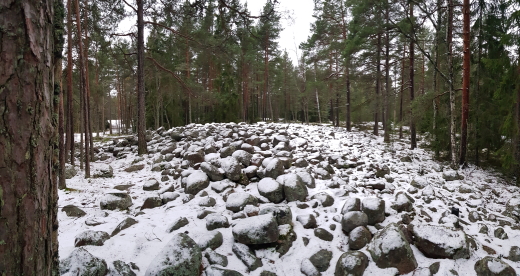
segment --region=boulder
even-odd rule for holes
[[[391,223],[382,230],[376,234],[368,246],[368,250],[377,266],[380,268],[389,268],[393,267],[397,268],[400,274],[406,274],[415,270],[418,265],[410,245],[402,232],[395,223]]]
[[[261,259],[258,259],[255,254],[247,245],[239,243],[234,243],[232,247],[232,250],[238,258],[238,259],[242,261],[250,271],[253,271],[262,266],[263,266]]]
[[[201,236],[200,237],[197,243],[200,249],[203,251],[209,248],[213,250],[217,249],[219,247],[223,244],[223,237],[222,233],[216,230],[207,233]]]
[[[141,210],[147,209],[151,209],[162,206],[162,200],[160,197],[156,196],[154,196],[146,198],[142,206],[141,205]]]
[[[302,261],[300,270],[303,275],[308,276],[320,276],[321,274],[317,269],[310,261],[309,259],[303,259]]]
[[[86,215],[86,212],[85,212],[79,208],[73,205],[67,205],[62,208],[63,213],[64,211],[68,217],[82,217]]]
[[[321,205],[323,207],[328,207],[333,205],[334,203],[334,198],[327,193],[326,192],[322,192],[312,196],[311,199],[317,200]]]
[[[230,226],[227,217],[224,216],[219,214],[212,213],[210,214],[209,214],[205,217],[206,221],[206,229],[210,231],[213,230],[220,228],[227,228]]]
[[[218,193],[220,193],[229,188],[233,188],[237,185],[235,183],[228,179],[224,179],[224,180],[211,183],[211,189]]]
[[[362,226],[366,227],[368,224],[368,218],[366,214],[362,212],[358,211],[350,211],[352,212],[348,212],[343,215],[341,220],[342,228],[343,232],[348,235],[351,231],[360,226]]]
[[[221,268],[217,266],[209,266],[204,270],[204,274],[201,275],[204,276],[242,276],[244,275],[238,272],[238,271]]]
[[[512,246],[509,252],[509,257],[508,255],[509,260],[513,261],[514,262],[520,262],[520,248],[517,246]]]
[[[178,193],[172,192],[166,192],[162,194],[161,193],[160,197],[162,201],[162,204],[165,204],[169,202],[173,201],[179,197],[180,195]]]
[[[216,264],[221,266],[226,267],[228,264],[228,260],[226,256],[224,255],[222,255],[214,251],[210,248],[209,248],[205,250],[205,256],[209,263],[212,265]]]
[[[426,187],[427,185],[428,187],[428,182],[425,178],[421,177],[417,176],[419,177],[416,177],[411,181],[410,185],[416,188],[421,189]]]
[[[313,265],[319,272],[323,272],[327,270],[330,266],[330,262],[333,256],[332,252],[328,250],[322,249],[317,252],[310,257],[309,260]]]
[[[370,241],[372,237],[372,235],[368,229],[364,226],[359,226],[355,228],[349,233],[348,242],[349,248],[352,250],[358,250],[366,246]]]
[[[70,179],[77,175],[77,171],[74,166],[72,166],[68,164],[66,164],[64,175],[65,179]]]
[[[238,182],[241,178],[241,173],[242,167],[235,157],[230,156],[220,160],[220,165],[224,172],[226,177],[232,181]]]
[[[272,214],[275,218],[278,225],[289,224],[293,223],[292,222],[292,213],[291,208],[287,205],[264,205],[266,204],[262,205],[260,210],[259,215],[270,214]]]
[[[314,188],[316,187],[315,183],[315,179],[310,173],[305,171],[301,171],[296,173],[300,178],[303,183],[309,188]],[[306,166],[309,164],[305,165]]]
[[[112,263],[114,268],[111,272],[110,276],[136,276],[135,272],[132,271],[131,266],[127,264],[122,261],[118,260],[117,260]]]
[[[374,225],[377,223],[383,222],[385,219],[385,201],[379,198],[366,198],[362,200],[361,208],[363,212],[367,215],[369,225]]]
[[[148,191],[152,191],[159,190],[160,188],[160,184],[157,180],[152,178],[152,179],[147,180],[143,185],[143,190]]]
[[[359,198],[349,198],[351,197],[347,198],[342,208],[341,213],[341,214],[345,214],[352,211],[361,211],[361,202]]]
[[[317,222],[315,216],[312,214],[307,214],[303,215],[298,215],[296,218],[297,221],[300,222],[305,229],[309,229],[316,228],[317,226]]]
[[[283,185],[285,197],[288,202],[295,201],[305,201],[306,197],[308,196],[308,192],[307,188],[298,175],[293,173],[282,175],[275,180]]]
[[[415,201],[414,199],[405,193],[405,192],[402,191],[397,193],[395,197],[395,201],[392,205],[391,208],[397,211],[398,213],[403,212],[409,212],[413,210],[413,204]]]
[[[265,178],[264,178],[258,183],[257,188],[260,195],[266,198],[270,201],[274,203],[279,203],[284,200],[284,187],[280,183],[273,179],[269,177]]]
[[[113,169],[110,165],[106,164],[101,164],[97,163],[91,167],[91,176],[94,178],[110,178],[114,177],[113,173]]]
[[[173,221],[168,227],[166,231],[169,233],[170,233],[179,229],[189,224],[189,222],[186,217],[179,217]]]
[[[412,227],[412,234],[414,235],[416,247],[426,256],[430,258],[441,258],[454,259],[469,258],[470,254],[468,240],[464,231],[449,227],[437,225],[418,225]]]
[[[336,266],[334,276],[362,276],[365,270],[368,266],[369,260],[367,256],[363,253],[358,251],[350,251],[342,254],[338,260]]]
[[[279,234],[278,224],[276,222],[275,218],[270,214],[261,215],[247,218],[239,220],[233,227],[232,231],[234,239],[239,242],[248,245],[266,244],[275,242],[278,240]]]
[[[269,177],[275,179],[284,173],[284,169],[283,164],[278,158],[273,158],[265,167],[264,176],[267,177]]]
[[[508,201],[506,204],[506,208],[505,212],[506,214],[507,215],[518,221],[520,220],[520,196],[517,195],[508,200]]]
[[[130,217],[127,217],[127,218],[120,222],[113,231],[112,230],[111,237],[112,237],[116,235],[123,230],[128,228],[135,224],[136,224],[139,222],[134,219]]]
[[[209,179],[206,173],[205,173],[201,171],[194,171],[187,177],[186,182],[185,192],[188,194],[195,195],[201,191],[209,186]]]
[[[129,194],[128,194],[124,192],[111,192],[113,193],[108,193],[101,198],[100,201],[100,208],[103,210],[117,210],[115,209],[125,210],[132,205],[132,200]]]
[[[314,230],[314,235],[322,240],[327,241],[332,241],[334,237],[333,236],[330,232],[325,229],[321,228],[317,228],[315,229]]]
[[[236,150],[232,155],[232,157],[236,158],[243,166],[247,167],[250,165],[252,157],[252,154],[243,150]]]
[[[508,264],[499,259],[489,256],[487,256],[482,259],[476,262],[474,266],[475,271],[477,276],[513,276],[517,275],[514,269]]]
[[[105,260],[97,258],[91,254],[86,250],[81,247],[74,250],[67,258],[60,261],[59,267],[59,271],[61,275],[69,273],[69,275],[82,276],[104,276],[107,274],[108,270]]]
[[[255,205],[255,207],[258,203],[258,199],[252,195],[248,193],[240,192],[236,192],[238,193],[233,193],[228,196],[226,203],[226,209],[236,212],[242,211],[246,205]]]
[[[202,256],[201,251],[197,244],[187,235],[183,233],[179,233],[172,238],[168,243],[152,261],[145,274],[147,276],[165,275],[188,276],[199,276],[201,273],[201,266]]]
[[[200,169],[205,173],[206,173],[211,181],[220,181],[224,179],[224,177],[223,172],[222,172],[215,166],[207,162],[203,162],[202,164],[201,162]]]
[[[461,180],[465,178],[457,173],[459,172],[453,170],[449,170],[447,171],[443,171],[442,174],[442,178],[447,181]]]
[[[110,235],[106,232],[102,231],[99,231],[87,230],[75,236],[75,240],[74,245],[76,247],[87,245],[102,246],[106,240],[110,239]]]

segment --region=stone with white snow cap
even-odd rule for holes
[[[220,228],[227,228],[230,226],[227,217],[223,216],[224,215],[214,213],[210,213],[205,217],[206,221],[206,227],[209,231]]]
[[[276,178],[284,173],[284,169],[283,164],[280,159],[276,158],[274,158],[269,161],[265,167],[265,169],[264,173],[265,177],[270,177],[274,179],[276,179]]]
[[[198,193],[209,186],[209,179],[206,173],[205,173],[201,171],[194,171],[187,177],[186,182],[185,192],[188,194],[196,195]]]
[[[296,218],[297,221],[301,223],[304,228],[307,229],[316,228],[317,226],[317,222],[315,216],[312,214],[306,214],[302,215],[298,215]]]
[[[377,223],[383,222],[385,219],[385,201],[379,198],[366,198],[362,200],[361,208],[363,212],[367,215],[368,219],[368,224],[370,225],[374,225]]]
[[[232,155],[232,157],[236,158],[243,166],[248,167],[250,164],[252,158],[252,154],[243,150],[236,150]]]
[[[334,198],[330,195],[324,192],[322,192],[312,196],[311,199],[317,200],[322,206],[323,207],[328,207],[333,205],[334,203]]]
[[[341,220],[342,228],[343,232],[348,235],[351,231],[360,226],[364,226],[366,227],[368,223],[368,218],[366,214],[362,212],[358,211],[352,211],[344,214]]]
[[[233,227],[232,231],[234,239],[239,242],[248,245],[252,245],[265,244],[272,243],[277,241],[279,236],[278,224],[276,222],[275,218],[270,214],[266,214],[239,220]]]
[[[205,250],[209,248],[213,250],[217,249],[219,247],[223,244],[223,237],[222,233],[216,230],[208,232],[207,233],[199,237],[199,239],[197,243],[199,247],[201,250]]]
[[[253,271],[262,266],[263,266],[261,259],[257,258],[254,252],[247,245],[239,243],[234,243],[232,247],[232,250],[239,259],[246,265],[249,270]]]
[[[148,180],[143,184],[143,190],[148,191],[150,191],[159,190],[160,186],[159,182],[156,179],[152,178]]]
[[[513,276],[517,275],[514,269],[508,264],[499,259],[489,256],[487,256],[482,259],[476,262],[474,266],[475,271],[477,276]]]
[[[113,169],[110,165],[106,164],[94,163],[92,166],[91,170],[91,174],[93,178],[110,178],[114,177],[113,173]]]
[[[377,266],[380,268],[389,268],[393,267],[397,268],[400,274],[406,274],[416,269],[418,265],[413,252],[403,233],[395,223],[391,223],[382,230],[376,234],[368,246],[368,250]]]
[[[88,230],[76,235],[74,245],[76,247],[87,245],[102,246],[106,240],[108,240],[110,237],[108,233],[103,231],[98,231]]]
[[[199,276],[201,273],[200,269],[201,267],[202,256],[201,251],[197,244],[188,235],[181,233],[174,236],[168,243],[152,261],[149,266],[145,274],[147,276],[171,275],[180,276]]]
[[[353,250],[358,250],[366,246],[370,241],[372,237],[372,235],[368,229],[364,226],[359,226],[355,228],[349,233],[348,244],[350,249]]]
[[[100,200],[100,208],[103,210],[117,210],[115,209],[125,210],[132,205],[132,200],[129,194],[128,194],[124,192],[117,192],[113,191],[115,192],[110,192],[103,196]]]
[[[220,181],[224,179],[223,171],[220,170],[215,166],[207,162],[202,162],[200,165],[200,169],[205,173],[206,173],[211,181]]]
[[[257,188],[260,195],[266,198],[270,201],[274,203],[279,203],[284,200],[284,189],[283,185],[278,182],[274,179],[269,177],[265,177],[267,178],[264,178],[258,183]]]
[[[336,266],[334,276],[362,276],[367,268],[369,263],[369,259],[363,252],[357,251],[350,251],[342,254],[338,260]]]
[[[314,188],[316,187],[315,180],[309,172],[305,171],[301,171],[296,173],[301,179],[302,182],[309,188]],[[306,164],[305,166],[307,166]]]
[[[517,221],[519,221],[520,219],[520,196],[516,195],[510,199],[509,200],[506,204],[506,208],[505,213],[509,216],[513,218]]]
[[[292,213],[291,208],[287,205],[279,205],[265,204],[263,205],[262,205],[260,210],[259,215],[268,214],[272,214],[275,218],[277,222],[278,225],[288,224],[292,223]]]
[[[420,251],[426,256],[430,258],[441,258],[454,259],[469,258],[469,246],[466,234],[462,230],[458,230],[450,227],[435,225],[414,225],[412,232],[415,238],[415,244]]]
[[[442,178],[447,181],[461,180],[465,178],[457,173],[459,172],[452,170],[442,171]]]
[[[341,211],[341,214],[345,214],[352,211],[361,211],[361,200],[358,198],[347,197]]]
[[[306,197],[308,196],[308,192],[307,188],[298,175],[293,173],[283,175],[279,176],[276,180],[283,185],[285,197],[288,202],[295,201],[305,201]]]
[[[105,260],[96,257],[91,254],[86,250],[81,247],[76,249],[65,259],[61,260],[59,266],[59,270],[61,275],[68,273],[70,275],[85,276],[98,276],[106,275],[108,271],[107,265]]]
[[[411,181],[410,185],[416,188],[420,189],[424,188],[428,185],[428,181],[424,178],[419,176],[417,177],[416,177]]]
[[[227,209],[234,212],[238,212],[243,210],[246,205],[255,205],[255,207],[258,203],[258,199],[252,195],[248,193],[240,192],[236,192],[238,193],[233,193],[228,196],[226,203],[226,209]]]
[[[235,157],[230,156],[219,160],[220,164],[227,178],[235,182],[240,180],[242,167],[241,165]]]

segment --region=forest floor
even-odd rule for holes
[[[486,256],[495,257],[487,263],[487,270],[506,273],[512,269],[520,276],[520,229],[517,217],[520,211],[520,189],[501,177],[499,173],[472,166],[456,171],[451,170],[448,165],[433,160],[433,153],[421,148],[410,150],[408,141],[396,139],[390,144],[383,143],[383,138],[355,128],[351,132],[328,126],[259,123],[254,125],[238,124],[218,124],[196,125],[149,132],[148,155],[138,157],[134,137],[123,136],[96,143],[96,160],[92,165],[94,178],[86,179],[78,167],[76,174],[69,166],[68,190],[59,190],[59,258],[65,260],[79,245],[94,256],[106,261],[110,275],[135,275],[130,271],[124,272],[115,261],[138,275],[150,275],[165,246],[180,233],[185,233],[203,249],[208,246],[208,238],[215,244],[202,253],[202,267],[207,275],[236,275],[219,273],[223,268],[248,275],[335,275],[344,252],[352,251],[354,239],[363,246],[359,250],[369,258],[364,275],[476,275],[475,264]],[[257,268],[235,252],[239,227],[250,227],[240,222],[257,216],[260,224],[268,212],[262,211],[269,206],[288,207],[292,213],[287,224],[281,224],[277,216],[279,240],[269,244],[251,246],[262,267]],[[296,175],[295,181],[305,183],[303,199],[292,201],[286,189],[282,202],[275,205],[258,190],[291,187],[289,175]],[[357,230],[348,229],[348,214],[357,211],[367,215],[368,220]],[[125,210],[111,210],[110,204],[130,205],[116,201],[122,194],[128,194],[132,204]],[[69,268],[62,268],[63,275],[76,275],[74,266],[69,259]],[[114,232],[128,217],[136,221],[125,229]],[[206,172],[211,181],[207,181],[200,167],[217,169],[214,173]],[[268,176],[278,180],[273,187],[261,181]],[[389,260],[389,255],[394,254],[400,259],[417,260],[412,266],[404,260]],[[230,225],[207,226],[224,217]],[[68,216],[63,206],[77,206],[83,213],[74,208]],[[233,156],[239,164],[238,178],[234,173]],[[369,231],[368,240],[362,241],[362,227]],[[219,262],[209,256],[226,257],[227,262]],[[97,236],[85,231],[104,231],[111,237],[102,233]],[[452,215],[452,206],[460,210],[459,216]],[[242,198],[246,193],[255,198],[249,201]],[[288,238],[288,232],[295,233],[295,239]],[[221,232],[221,241],[215,234]],[[88,245],[101,241],[100,245]]]

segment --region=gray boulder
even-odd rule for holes
[[[201,191],[209,186],[209,179],[206,173],[205,173],[201,171],[195,171],[189,175],[186,180],[186,184],[185,191],[188,194],[195,195]]]
[[[410,185],[416,188],[420,189],[424,188],[429,185],[428,184],[427,180],[425,178],[419,176],[417,177],[416,177],[411,181]]]
[[[233,236],[235,240],[241,243],[248,245],[266,244],[275,242],[278,240],[279,234],[278,224],[273,216],[269,214],[264,214],[266,215],[261,215],[242,219],[238,221],[232,230]]]
[[[110,239],[110,235],[106,232],[102,231],[99,231],[87,230],[75,236],[75,240],[74,245],[76,247],[87,245],[102,246],[106,240]]]
[[[226,267],[228,264],[228,260],[226,256],[224,255],[222,255],[214,251],[210,248],[209,248],[205,250],[205,256],[209,263],[212,265],[216,264],[221,266]]]
[[[348,244],[350,249],[353,250],[358,250],[366,246],[370,241],[372,237],[372,235],[368,229],[364,226],[359,226],[355,228],[349,233]]]
[[[160,188],[160,184],[156,179],[152,178],[148,180],[143,184],[143,190],[148,191],[152,191],[161,189]]]
[[[67,205],[62,208],[63,213],[64,211],[68,217],[82,217],[86,215],[86,214],[84,211],[77,207],[73,205]]]
[[[309,260],[313,265],[319,272],[323,272],[327,270],[329,268],[331,259],[333,255],[331,251],[323,249],[317,252],[310,257]]]
[[[236,158],[243,166],[247,167],[250,165],[252,157],[252,154],[243,150],[236,150],[232,155],[232,157]]]
[[[205,250],[209,248],[213,250],[217,249],[219,247],[223,244],[223,237],[222,233],[216,230],[208,232],[200,237],[197,243],[199,246],[200,250]]]
[[[114,177],[113,173],[113,169],[110,165],[106,164],[96,164],[92,166],[91,170],[91,174],[93,178],[110,178]]]
[[[104,276],[107,274],[108,270],[105,260],[96,257],[91,254],[86,250],[81,247],[74,250],[67,258],[60,261],[59,268],[60,274],[62,275],[69,272],[69,275],[82,276]]]
[[[211,181],[220,181],[224,179],[224,177],[223,172],[222,172],[215,166],[207,162],[203,162],[202,164],[201,162],[200,169],[205,173],[206,173]]]
[[[236,182],[240,180],[241,178],[241,173],[242,167],[235,157],[230,156],[220,160],[220,165],[224,172],[226,177],[231,180]]]
[[[260,210],[259,215],[270,214],[272,214],[275,218],[278,225],[289,224],[293,223],[292,222],[292,213],[291,208],[287,205],[264,205],[266,204],[262,205]]]
[[[65,170],[64,175],[65,179],[70,179],[77,175],[77,171],[74,166],[69,165],[67,164],[65,168]]]
[[[395,201],[392,205],[391,208],[397,211],[398,212],[409,212],[413,210],[413,204],[415,201],[412,197],[408,196],[405,192],[402,191],[397,193],[395,197]]]
[[[265,167],[264,176],[267,177],[269,177],[275,179],[284,173],[284,169],[283,164],[278,158],[273,158]]]
[[[374,225],[377,223],[383,222],[385,219],[385,201],[379,198],[366,198],[362,200],[362,204],[361,208],[363,212],[367,215],[368,219],[368,224],[370,225]]]
[[[273,179],[269,177],[265,178],[264,178],[258,183],[257,188],[260,195],[266,198],[270,201],[274,203],[279,203],[284,200],[284,187],[280,183]]]
[[[189,224],[189,222],[186,217],[179,217],[173,221],[167,229],[167,232],[170,233],[179,229]]]
[[[342,208],[341,213],[341,214],[345,214],[352,211],[361,211],[361,200],[358,198],[354,198],[348,197],[350,198],[347,198]]]
[[[376,234],[368,246],[368,250],[377,266],[380,268],[388,268],[393,267],[397,268],[400,274],[407,274],[416,269],[418,265],[410,245],[402,232],[395,223],[391,223],[382,230]]]
[[[334,203],[334,198],[327,193],[323,192],[322,192],[312,196],[311,199],[317,200],[322,206],[323,207],[328,207],[333,205]]]
[[[132,205],[132,200],[129,194],[128,194],[124,192],[111,192],[103,196],[100,200],[100,208],[103,210],[117,210],[115,209],[125,210]]]
[[[308,196],[308,192],[307,188],[298,175],[293,173],[283,175],[279,176],[276,180],[283,185],[285,197],[288,202],[295,201],[305,201],[306,197]]]
[[[243,262],[250,271],[253,271],[262,266],[263,266],[261,259],[258,259],[255,254],[247,245],[239,243],[234,243],[232,247],[232,250],[237,257]]]
[[[303,215],[298,215],[296,218],[297,221],[300,222],[305,229],[309,229],[316,228],[317,226],[317,222],[315,216],[312,214],[307,214]]]
[[[230,226],[227,217],[224,216],[219,214],[212,213],[210,214],[209,214],[205,217],[206,221],[206,229],[210,231],[213,230],[220,228],[227,228]]]
[[[444,226],[436,225],[418,225],[413,226],[412,233],[414,235],[416,247],[426,256],[430,258],[441,258],[454,259],[469,258],[470,256],[469,246],[467,237],[464,231]]]
[[[238,271],[221,268],[217,266],[211,266],[207,267],[202,275],[203,276],[242,276],[244,275],[238,272]]]
[[[154,196],[146,198],[142,206],[141,205],[141,210],[147,209],[151,209],[162,206],[162,199],[158,196]]]
[[[363,253],[358,251],[350,251],[342,254],[337,262],[335,271],[334,276],[362,276],[365,270],[368,266],[369,260],[367,256]]]
[[[173,201],[180,196],[178,193],[172,192],[166,192],[162,194],[161,193],[160,197],[162,201],[162,204],[165,204],[169,202]]]
[[[368,218],[366,214],[362,212],[358,211],[353,211],[345,213],[342,217],[341,222],[343,232],[348,235],[351,231],[360,226],[362,226],[366,227],[368,224]]]
[[[296,173],[300,178],[303,183],[309,188],[314,188],[316,187],[315,183],[315,179],[309,172],[305,171],[301,171]],[[306,164],[305,166],[307,166]]]
[[[201,251],[197,244],[188,235],[181,233],[174,236],[168,243],[152,261],[145,274],[147,276],[171,275],[182,276],[199,276],[202,271],[200,272],[202,256]]]
[[[517,195],[517,196],[512,197],[506,204],[506,209],[505,211],[506,215],[507,215],[518,221],[520,220],[520,196]]]
[[[123,230],[128,228],[138,223],[139,222],[130,217],[127,217],[127,218],[120,222],[112,232],[111,235],[111,237],[116,235]]]
[[[517,246],[512,246],[509,252],[509,260],[513,261],[514,262],[520,262],[520,248]]]
[[[112,263],[114,269],[112,270],[111,268],[109,276],[136,276],[135,272],[132,271],[131,266],[127,264],[122,261],[118,260],[117,260]]]
[[[238,193],[233,193],[228,196],[226,203],[226,209],[236,212],[242,211],[246,205],[255,205],[255,207],[258,203],[258,199],[252,195],[248,193],[240,192],[236,192]]]
[[[487,256],[482,259],[476,262],[474,266],[475,271],[477,276],[513,276],[517,275],[514,269],[508,264],[499,259],[489,256]]]
[[[459,172],[453,170],[449,170],[447,171],[443,171],[442,174],[442,178],[447,181],[461,180],[465,178],[457,173]]]

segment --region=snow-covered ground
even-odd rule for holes
[[[253,124],[218,124],[194,125],[149,133],[148,155],[139,158],[133,138],[123,137],[104,143],[97,143],[99,160],[92,164],[93,174],[112,168],[114,176],[85,179],[82,171],[67,181],[68,191],[59,190],[59,258],[65,260],[75,249],[78,235],[88,230],[107,232],[108,236],[100,232],[88,232],[83,236],[95,240],[103,239],[102,246],[86,245],[80,246],[94,256],[106,261],[110,275],[134,275],[116,271],[114,261],[118,260],[130,266],[135,275],[153,275],[152,267],[164,247],[174,238],[178,239],[183,232],[200,245],[218,230],[222,235],[222,244],[213,251],[227,258],[227,266],[212,266],[236,271],[244,275],[261,275],[265,270],[279,275],[320,275],[334,275],[341,255],[349,250],[349,235],[343,231],[342,223],[346,226],[344,204],[358,198],[362,205],[348,211],[359,211],[360,216],[367,214],[370,244],[359,249],[368,257],[368,265],[363,275],[395,275],[400,271],[406,275],[432,275],[438,265],[438,275],[475,275],[475,263],[487,256],[496,257],[488,263],[488,270],[505,272],[508,265],[520,275],[520,264],[510,252],[513,246],[520,246],[520,229],[517,216],[520,211],[520,189],[503,180],[499,174],[472,166],[455,172],[447,166],[432,160],[432,153],[422,149],[410,150],[408,142],[397,140],[385,145],[381,138],[362,131],[347,132],[343,129],[326,126],[311,126],[296,124]],[[282,202],[275,205],[290,208],[292,216],[289,224],[277,225],[276,235],[286,236],[292,229],[297,237],[284,255],[277,252],[279,241],[265,245],[250,245],[263,266],[249,269],[235,252],[236,235],[248,233],[246,228],[268,229],[270,220],[261,210],[274,204],[259,193],[258,183],[269,176],[276,180],[263,181],[261,192],[265,195],[278,189],[305,189],[294,193],[296,197],[304,195],[301,200],[291,201],[287,190],[282,194]],[[410,240],[412,256],[418,264],[412,269],[391,267],[380,268],[385,261],[375,260],[371,253],[387,255],[398,254],[396,248],[407,247]],[[103,209],[99,206],[127,193],[132,200],[127,211]],[[226,217],[230,226],[208,231],[207,224],[213,219],[223,218],[213,215],[199,219],[204,209]],[[62,207],[73,205],[86,212],[83,216],[67,216]],[[321,267],[308,259],[320,250],[328,251]],[[110,237],[119,224],[128,217],[138,222]],[[202,267],[207,275],[222,275],[210,269],[210,262],[203,251]],[[431,256],[440,253],[428,251],[429,243],[434,242],[450,256]],[[255,198],[245,208],[239,204],[245,200],[242,193],[247,193]],[[384,220],[376,223],[378,208],[384,203]],[[316,219],[316,225],[304,227],[310,214]],[[200,168],[216,168],[216,172],[196,173]],[[460,209],[460,217],[450,215],[452,207]],[[171,231],[172,223],[183,221],[179,229]],[[267,240],[270,233],[250,233]],[[258,215],[258,219],[245,224],[239,222]],[[71,267],[61,270],[66,275],[74,275]],[[281,173],[290,175],[279,177],[275,171],[283,166]],[[223,180],[204,183],[208,177]],[[148,197],[150,208],[141,208]],[[234,172],[237,163],[240,170]],[[306,184],[300,187],[298,181]]]

